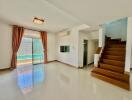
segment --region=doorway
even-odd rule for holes
[[[43,48],[42,43],[40,38],[35,38],[23,37],[20,47],[17,54],[17,66],[29,64],[39,64],[44,62],[44,55],[43,50],[44,52]]]
[[[83,49],[84,47],[83,56],[83,66],[86,66],[87,64],[87,59],[88,51],[87,53],[88,49],[88,40],[84,40],[83,43]]]

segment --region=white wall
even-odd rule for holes
[[[74,28],[67,30],[71,33],[68,35],[67,36],[67,31],[57,33],[57,60],[58,60],[65,63],[72,65],[76,67],[78,67],[78,36],[79,36],[77,27],[74,27]],[[64,46],[62,45],[69,45],[70,47],[70,52],[66,53],[64,53],[60,52],[60,46]]]
[[[88,57],[87,62],[87,64],[93,63],[94,61],[94,56],[96,49],[98,46],[98,42],[97,42],[99,38],[99,31],[93,31],[95,32],[84,33],[80,32],[79,35],[79,53],[78,51],[79,55],[79,59],[78,62],[80,67],[83,67],[83,50],[84,52],[83,42],[84,40],[88,40],[88,52],[87,59]]]
[[[116,20],[109,23],[105,24],[105,31],[107,36],[113,38],[111,39],[121,38],[124,42],[126,40],[127,32],[127,18],[123,18],[123,19]]]
[[[99,30],[95,31],[88,33],[91,35],[91,39],[99,39]]]
[[[127,32],[127,38],[126,51],[126,57],[125,66],[125,70],[126,72],[130,72],[130,66],[132,69],[132,17],[129,17],[128,19]]]
[[[12,50],[12,30],[11,26],[8,25],[0,22],[0,69],[7,68],[9,68],[10,67]]]
[[[48,55],[48,61],[51,61],[56,60],[56,34],[54,33],[48,33],[47,36],[48,37],[47,40],[47,47],[48,53],[47,51]]]
[[[89,40],[88,43],[88,64],[90,64],[94,62],[94,55],[96,52],[98,45],[97,40]]]
[[[103,28],[100,28],[99,31],[99,47],[104,47],[105,43],[105,33]]]
[[[29,30],[25,29],[24,32],[24,36],[27,37],[36,38],[40,38],[40,32]]]

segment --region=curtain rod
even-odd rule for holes
[[[23,27],[25,29],[33,31],[41,32],[41,31],[29,28],[26,28],[22,26],[20,24],[20,28],[21,27]],[[14,25],[10,24],[8,25],[13,26],[14,26]],[[19,25],[16,25],[17,26],[19,26]]]

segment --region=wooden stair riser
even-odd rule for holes
[[[103,55],[103,57],[102,58],[111,60],[124,61],[125,61],[125,57],[121,56],[117,56],[109,55]]]
[[[122,73],[123,74],[124,72],[124,68],[116,66],[114,66],[106,64],[100,63],[99,65],[101,66],[99,67],[105,69],[110,70],[116,72]]]
[[[114,85],[118,86],[127,90],[131,90],[130,89],[129,83],[122,82],[117,80],[113,79],[110,78],[96,73],[92,72],[92,76],[96,77],[97,78],[110,83]]]
[[[108,42],[105,44],[110,45],[108,44],[113,45],[119,45],[117,44],[121,45],[124,45],[124,43],[120,42]]]
[[[125,65],[125,63],[120,61],[111,60],[105,59],[104,59],[100,61],[104,62],[103,63],[112,65],[122,67],[126,66]]]
[[[121,56],[125,56],[125,53],[124,52],[114,51],[105,51],[104,50],[103,55],[110,55]]]
[[[129,82],[129,76],[125,74],[122,74],[111,71],[99,68],[95,68],[93,71],[93,72],[98,73],[102,75],[116,79],[120,81]]]
[[[118,51],[125,52],[127,50],[124,48],[105,48],[106,51]]]
[[[125,48],[127,46],[123,45],[110,45],[105,47],[109,48]]]
[[[115,42],[120,43],[121,41],[121,39],[110,39],[106,42]]]

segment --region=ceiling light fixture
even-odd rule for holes
[[[36,17],[34,17],[33,22],[33,23],[38,24],[43,24],[44,23],[44,19]]]

